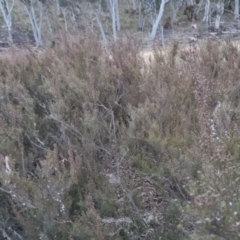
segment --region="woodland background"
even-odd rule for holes
[[[154,40],[161,39],[163,46],[165,39],[177,39],[181,36],[183,38],[194,32],[195,37],[202,38],[207,32],[217,32],[219,36],[223,33],[232,33],[238,36],[239,24],[239,0],[133,0],[60,0],[1,0],[0,3],[1,21],[0,38],[2,47],[14,44],[20,46],[31,43],[37,46],[49,46],[55,43],[55,35],[62,31],[73,34],[78,34],[85,35],[86,30],[91,31],[98,35],[105,46],[108,46],[112,41],[116,41],[118,37],[122,37],[128,34],[135,35],[149,43]],[[193,31],[190,23],[198,23],[198,29]]]
[[[240,225],[240,191],[239,187],[240,175],[240,97],[240,59],[238,43],[231,41],[238,38],[239,18],[239,1],[165,1],[119,1],[115,0],[97,1],[10,1],[0,0],[2,45],[0,58],[0,239],[15,240],[52,240],[90,240],[114,239],[125,240],[150,239],[179,240],[183,239],[206,240],[239,239]],[[147,43],[151,47],[152,57],[145,60],[141,54]],[[190,40],[190,48],[184,48],[180,43],[188,41],[188,37],[193,37],[195,41]]]

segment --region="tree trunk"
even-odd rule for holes
[[[153,40],[155,39],[158,27],[163,15],[164,11],[165,4],[170,0],[162,0],[159,11],[157,18],[155,22],[152,27],[151,36],[150,34],[150,39]]]
[[[104,46],[107,47],[108,45],[107,39],[105,33],[101,22],[99,16],[97,16],[96,19],[99,26],[100,30],[103,40]]]
[[[57,12],[58,17],[61,13],[61,10],[59,0],[55,0]]]
[[[136,0],[132,0],[132,10],[135,11],[137,10]]]
[[[51,35],[53,34],[53,30],[49,17],[48,13],[45,18],[49,31],[50,31]]]
[[[112,22],[112,28],[114,41],[118,40],[117,39],[117,34],[116,19],[116,2],[119,0],[109,0],[109,8],[111,16]]]
[[[9,6],[9,4],[8,0],[0,0],[0,8],[3,15],[4,20],[7,26],[8,32],[8,39],[9,43],[12,43],[13,39],[12,38],[12,20],[11,15],[15,2],[15,0],[12,1],[11,6]]]
[[[101,34],[103,41],[105,47],[108,47],[108,43],[105,32],[104,33],[104,29],[101,21],[100,15],[101,17],[100,12],[101,14],[101,6],[99,3],[98,10],[99,11],[95,11],[95,14],[98,25],[100,29]]]
[[[202,21],[206,23],[206,24],[208,28],[209,23],[209,19],[210,7],[210,0],[206,0],[205,6],[205,10],[203,20]]]
[[[63,9],[62,12],[64,20],[65,31],[68,32],[68,28],[67,19],[67,14],[66,9]]]
[[[37,1],[38,3],[39,17],[39,21],[37,21],[37,19],[33,2],[31,1],[29,4],[25,3],[24,3],[26,11],[27,11],[32,28],[35,41],[36,46],[38,47],[43,45],[42,40],[42,32],[41,34],[42,29],[43,13],[43,4],[41,1]]]
[[[69,10],[71,20],[74,32],[75,31],[77,30],[76,17],[74,11],[75,10],[71,7]]]
[[[120,31],[121,26],[120,25],[120,21],[119,6],[119,1],[117,0],[115,0],[115,6],[116,12],[115,10],[116,18],[116,23],[117,31]]]
[[[217,4],[216,3],[217,9],[217,13],[215,21],[215,29],[218,30],[219,30],[220,26],[220,23],[222,15],[224,11],[224,2],[221,0],[219,0]]]
[[[235,20],[239,20],[239,0],[235,0],[235,5],[234,14],[234,18]]]

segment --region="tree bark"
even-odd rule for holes
[[[162,0],[159,11],[157,18],[152,27],[152,30],[150,35],[150,39],[153,40],[155,39],[158,27],[161,21],[164,11],[165,4],[170,0]]]
[[[136,4],[136,0],[132,0],[132,8],[135,12],[137,9]]]
[[[55,0],[57,12],[58,17],[61,13],[61,10],[59,0]]]
[[[15,2],[15,0],[12,0],[11,6],[9,6],[9,4],[8,0],[0,0],[0,8],[3,15],[4,20],[7,26],[8,32],[8,40],[11,44],[13,40],[12,37],[12,19],[11,15]]]
[[[239,0],[235,0],[234,16],[235,21],[236,20],[239,20]]]
[[[34,2],[32,1],[28,2],[24,1],[21,1],[24,3],[26,11],[27,11],[32,28],[35,41],[35,45],[38,47],[43,45],[42,38],[42,31],[43,13],[43,4],[41,1],[37,1],[38,5],[39,15],[39,21],[37,21],[37,19],[34,6]]]
[[[68,28],[67,19],[67,12],[66,11],[68,10],[64,9],[63,8],[62,12],[64,20],[65,31],[68,32]]]
[[[104,29],[101,21],[100,15],[101,11],[101,6],[99,3],[98,8],[97,12],[96,10],[95,13],[96,19],[100,30],[103,41],[104,46],[107,47],[108,47],[108,43],[105,32],[104,33]]]
[[[219,30],[220,26],[220,23],[222,15],[224,11],[224,2],[221,0],[219,0],[217,4],[216,3],[217,9],[217,13],[215,21],[215,29],[218,30]]]
[[[117,39],[117,33],[116,18],[116,7],[115,7],[118,0],[109,0],[109,8],[111,16],[112,22],[112,28],[114,41],[118,40]]]
[[[117,0],[115,0],[115,6],[116,12],[115,10],[116,16],[116,23],[117,31],[120,31],[121,28],[120,21],[119,6],[119,1]]]
[[[202,21],[206,23],[206,24],[208,28],[209,20],[210,6],[210,0],[206,0],[205,7],[205,9],[204,16]]]

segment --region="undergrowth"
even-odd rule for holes
[[[11,49],[4,55],[0,56],[0,135],[1,139],[0,212],[0,233],[2,239],[162,239],[239,239],[239,168],[240,149],[239,144],[239,70],[240,58],[236,47],[230,42],[219,44],[209,41],[194,52],[183,50],[176,43],[168,54],[156,46],[154,50],[154,59],[148,64],[140,55],[141,43],[132,38],[120,40],[105,51],[95,35],[87,37],[59,35],[55,49],[46,48],[39,51]]]

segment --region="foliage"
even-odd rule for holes
[[[200,46],[200,50],[193,53],[181,49],[179,45],[174,45],[172,51],[164,52],[156,46],[154,50],[154,58],[149,65],[139,54],[141,43],[132,38],[115,43],[106,51],[93,33],[86,38],[61,34],[54,49],[47,48],[39,52],[12,48],[0,58],[0,92],[1,96],[0,111],[0,137],[2,141],[0,148],[0,184],[0,236],[4,239],[157,239],[238,239],[239,227],[239,142],[238,80],[240,59],[233,43],[218,45],[210,41]]]

